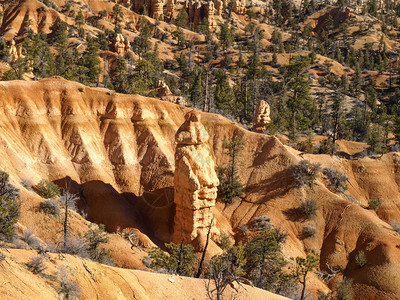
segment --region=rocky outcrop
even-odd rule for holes
[[[266,101],[262,100],[258,103],[256,110],[254,120],[253,131],[261,133],[263,133],[267,124],[271,122],[270,113],[270,107],[269,105]]]
[[[207,19],[209,26],[210,30],[211,29],[216,27],[215,14],[215,6],[214,2],[210,1],[211,2],[207,2],[196,0],[190,0],[186,2],[186,8],[189,18],[189,22],[193,24],[195,28],[200,24],[203,19]]]
[[[174,224],[173,241],[180,242],[183,238],[185,243],[193,242],[196,238],[200,245],[204,243],[209,227],[212,226],[211,230],[212,234],[217,234],[217,229],[213,221],[213,211],[217,194],[217,189],[219,182],[215,169],[215,165],[207,144],[209,136],[201,122],[199,112],[193,110],[185,115],[185,121],[178,130],[175,137],[177,145],[175,156],[174,195],[174,201],[176,208],[174,219]]]
[[[246,12],[246,0],[235,0],[233,6],[233,11],[237,14],[245,14]]]
[[[164,16],[163,15],[163,11],[164,1],[162,0],[152,0],[151,5],[151,12],[152,12],[151,16],[152,18],[156,18],[156,17],[162,20]]]
[[[219,17],[223,16],[222,15],[222,13],[224,5],[223,1],[219,0],[214,0],[215,11],[215,15]]]
[[[123,55],[125,50],[125,45],[124,41],[125,41],[123,36],[121,35],[123,34],[117,34],[114,39],[113,42],[113,47],[115,52],[119,54],[117,55]]]
[[[174,95],[170,90],[168,86],[163,80],[159,80],[156,90],[157,92],[157,96],[162,100],[170,102],[176,104],[184,106],[187,104],[184,98],[183,97]]]
[[[167,0],[166,7],[167,10],[166,15],[167,19],[170,20],[173,18],[174,14],[175,4],[174,0]]]
[[[22,47],[20,46],[16,47],[16,45],[15,40],[11,40],[11,43],[9,51],[9,55],[12,61],[14,62],[18,59],[20,58],[24,58],[24,55],[22,53]]]
[[[130,45],[128,39],[125,40],[125,39],[122,34],[117,34],[113,41],[113,46],[114,50],[117,54],[122,56],[130,50]]]

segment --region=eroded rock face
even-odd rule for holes
[[[236,0],[235,2],[234,0],[233,11],[237,14],[245,14],[246,12],[246,0]]]
[[[167,0],[166,7],[167,11],[167,15],[166,16],[168,20],[171,20],[173,17],[174,16],[175,4],[174,0]]]
[[[156,87],[157,92],[157,96],[162,100],[170,102],[176,104],[184,106],[187,104],[184,98],[183,97],[174,95],[170,90],[167,84],[162,80],[160,80],[157,85],[157,89]]]
[[[151,2],[152,10],[152,17],[154,18],[158,17],[161,21],[163,18],[163,11],[164,1],[162,0],[154,0]]]
[[[14,61],[18,58],[17,49],[15,45],[15,41],[13,40],[11,40],[11,46],[10,44],[9,54],[11,58],[12,61]]]
[[[124,54],[128,49],[129,51],[129,43],[125,43],[125,40],[122,34],[117,34],[113,41],[114,51],[120,55],[124,55]]]
[[[225,6],[223,2],[224,1],[219,0],[215,0],[214,2],[215,8],[215,14],[219,17],[223,16],[222,15],[223,7]]]
[[[270,115],[270,107],[269,105],[266,101],[262,100],[258,103],[256,110],[254,121],[253,131],[261,133],[263,133],[267,124],[271,122]]]
[[[183,238],[185,243],[190,243],[196,239],[200,244],[204,243],[209,227],[213,218],[213,209],[217,195],[217,189],[219,182],[215,169],[215,165],[206,142],[210,138],[200,120],[200,113],[196,111],[191,111],[184,116],[186,120],[178,130],[175,137],[177,145],[175,156],[174,193],[174,202],[176,206],[174,221],[173,241],[180,242]],[[211,233],[215,235],[217,232],[214,219],[212,226]]]

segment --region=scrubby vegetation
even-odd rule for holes
[[[358,252],[356,256],[356,263],[359,268],[361,268],[367,264],[367,258],[364,251],[363,252],[362,250]]]
[[[49,214],[56,216],[59,216],[60,214],[60,205],[58,200],[57,199],[49,198],[51,199],[46,199],[46,200],[40,203],[40,209],[46,213]]]
[[[318,233],[317,232],[316,228],[312,225],[307,225],[303,227],[303,229],[302,233],[304,238],[309,238],[316,237],[314,236]]]
[[[70,273],[67,268],[68,267],[62,266],[58,268],[58,273],[57,275],[60,285],[58,289],[58,293],[63,297],[66,299],[70,299],[79,298],[80,294],[81,294],[81,290],[78,284],[72,281],[70,277]]]
[[[292,173],[294,178],[294,185],[297,187],[302,187],[306,185],[310,186],[311,187],[315,182],[319,176],[320,171],[321,167],[319,163],[311,163],[310,161],[306,160],[302,160],[299,164],[291,166]]]
[[[239,283],[250,283],[257,287],[283,295],[292,296],[296,293],[297,284],[305,285],[305,279],[308,273],[315,269],[318,265],[318,260],[310,255],[305,259],[299,257],[295,259],[293,271],[289,271],[286,267],[290,264],[285,258],[281,251],[287,237],[287,233],[270,225],[257,229],[253,228],[254,234],[250,235],[245,243],[240,242],[235,245],[227,246],[222,254],[212,257],[204,273],[200,274],[208,280],[207,287],[210,297],[220,298],[227,286],[231,285],[235,282]],[[146,264],[155,269],[166,272],[190,276],[192,275],[196,265],[196,258],[194,255],[192,246],[186,245],[169,243],[165,245],[169,253],[169,255],[159,248],[154,248],[146,259]]]
[[[47,268],[46,264],[45,264],[43,256],[39,255],[38,256],[34,256],[28,263],[27,265],[32,271],[33,272],[37,274],[43,274],[44,272]]]
[[[378,210],[381,206],[381,201],[377,198],[373,198],[368,201],[368,208],[374,210],[374,211],[378,211]]]
[[[347,190],[347,183],[349,179],[344,173],[333,168],[327,167],[323,169],[323,174],[329,181],[330,187],[334,192],[338,192],[343,193]]]
[[[150,267],[157,269],[164,270],[169,273],[175,273],[181,275],[192,276],[194,271],[194,265],[196,258],[193,246],[189,245],[182,245],[184,244],[177,245],[173,243],[166,243],[165,247],[169,250],[170,254],[167,254],[159,248],[154,248],[149,254],[151,261]]]
[[[309,219],[313,219],[316,215],[318,208],[316,200],[312,198],[309,198],[304,201],[302,201],[301,205],[301,209],[304,215]]]
[[[54,198],[60,195],[60,190],[58,186],[54,183],[48,180],[41,180],[36,186],[37,193],[42,197],[46,199]]]
[[[12,238],[15,232],[15,224],[17,223],[20,213],[20,208],[21,204],[19,201],[19,190],[9,183],[9,176],[5,171],[0,171],[0,240],[8,240]]]

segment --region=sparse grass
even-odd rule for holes
[[[291,167],[294,179],[294,185],[297,187],[301,187],[305,185],[309,185],[311,187],[315,182],[319,176],[320,171],[322,166],[318,163],[311,163],[311,162],[307,160],[303,160],[297,165],[292,165]]]
[[[301,205],[301,209],[305,216],[309,219],[313,219],[316,215],[316,213],[318,209],[316,200],[312,198],[310,198],[303,201],[302,201]]]
[[[356,263],[359,268],[361,268],[367,264],[367,259],[364,251],[360,250],[356,256]]]

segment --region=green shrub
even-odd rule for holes
[[[364,251],[360,250],[356,256],[356,264],[361,268],[366,265],[367,261],[367,259]]]
[[[7,240],[11,239],[15,232],[15,224],[17,223],[20,213],[20,209],[21,203],[18,201],[19,197],[19,190],[9,183],[9,175],[2,170],[0,173],[0,240]]]
[[[303,160],[297,165],[292,165],[291,167],[294,179],[294,185],[297,187],[301,187],[305,185],[309,185],[311,187],[315,182],[319,176],[319,173],[321,169],[321,165],[318,163],[311,163],[311,162],[307,160]]]
[[[99,247],[100,244],[105,244],[109,242],[109,238],[105,230],[105,226],[101,223],[98,228],[92,228],[86,233],[84,237],[86,241],[88,254],[91,259],[100,263],[111,265],[113,265],[113,262],[111,258],[110,251],[106,251],[105,249]]]
[[[368,205],[369,209],[373,209],[374,211],[378,211],[378,210],[381,206],[381,201],[377,198],[373,198],[369,200]]]
[[[307,199],[301,203],[301,209],[305,216],[309,219],[310,219],[314,218],[318,209],[316,200],[312,198],[308,198],[310,199]]]
[[[36,187],[37,193],[42,197],[46,199],[54,198],[55,197],[59,196],[60,192],[60,190],[58,186],[52,182],[48,180],[41,180]]]
[[[167,254],[158,247],[154,247],[149,253],[150,258],[152,259],[151,264],[151,268],[158,269],[163,269],[169,273],[175,273],[186,276],[191,276],[193,273],[196,257],[194,253],[194,249],[192,245],[183,245],[175,244],[171,242],[165,244],[170,253],[170,255]]]

